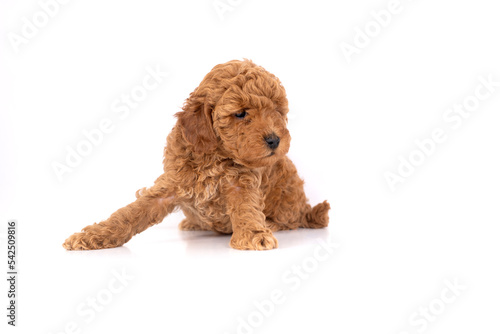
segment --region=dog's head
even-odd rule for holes
[[[258,167],[270,165],[288,152],[291,138],[286,126],[287,122],[288,104],[285,91],[279,79],[261,67],[248,60],[240,61],[235,60],[215,66],[205,77],[200,84],[190,95],[183,107],[183,111],[176,114],[185,141],[192,147],[192,151],[201,154],[210,154],[216,151],[240,164],[250,167]]]

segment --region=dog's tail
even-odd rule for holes
[[[318,204],[312,208],[307,204],[308,209],[305,214],[304,225],[305,228],[322,228],[328,226],[329,222],[329,217],[328,212],[330,209],[330,204],[326,201]]]

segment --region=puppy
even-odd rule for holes
[[[131,237],[162,221],[167,214],[180,207],[186,217],[179,225],[180,230],[210,230],[231,235],[230,246],[242,250],[268,250],[278,247],[278,242],[271,232],[300,228],[322,228],[328,226],[330,205],[325,201],[311,208],[304,193],[303,184],[292,161],[286,155],[289,149],[291,137],[287,127],[288,103],[285,90],[277,77],[248,60],[240,61],[234,60],[214,67],[185,101],[181,112],[177,113],[177,122],[167,138],[167,144],[164,150],[164,173],[157,179],[152,187],[138,190],[134,202],[116,211],[107,220],[89,226],[67,238],[62,246],[68,250],[88,250],[117,247],[129,241]]]

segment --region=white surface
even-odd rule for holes
[[[22,17],[31,17],[41,9],[37,1],[8,1],[1,4],[0,103],[1,174],[0,217],[3,238],[8,218],[19,221],[19,300],[18,327],[10,329],[2,312],[1,333],[61,333],[75,321],[81,333],[395,333],[491,333],[499,331],[499,199],[500,87],[455,129],[442,118],[448,108],[474,94],[481,76],[500,80],[499,10],[493,1],[402,1],[399,13],[348,63],[339,45],[354,42],[356,27],[363,28],[374,20],[370,13],[388,8],[390,1],[232,1],[234,9],[221,20],[210,1],[70,1],[15,54],[6,33],[22,31]],[[60,246],[66,237],[89,224],[107,218],[114,210],[133,201],[136,189],[150,185],[162,170],[162,147],[183,101],[215,64],[246,57],[279,76],[288,92],[290,106],[291,156],[306,182],[306,191],[313,205],[327,198],[332,205],[330,228],[276,233],[281,248],[267,252],[242,252],[229,249],[227,236],[176,230],[182,215],[174,214],[119,249],[91,252],[67,252]],[[397,170],[399,155],[407,158],[417,148],[413,141],[429,138],[436,127],[445,130],[447,138],[393,193],[384,178],[384,172]],[[50,164],[65,160],[67,146],[74,147],[105,118],[113,119],[115,127],[72,172],[59,181]],[[122,120],[111,110],[113,102],[142,83],[148,66],[170,72],[168,77]],[[241,319],[259,321],[257,304],[281,294],[280,301],[256,328],[242,328]],[[112,297],[92,321],[85,301],[95,297]],[[321,253],[319,240],[332,240],[340,244],[333,254]],[[124,271],[133,277],[119,293],[120,287],[112,271]],[[466,287],[455,299],[446,288],[454,280]],[[441,313],[427,322],[417,313],[430,307]],[[305,265],[312,272],[302,278],[289,270]],[[0,305],[5,305],[6,280],[0,280]],[[6,261],[4,238],[1,245],[1,262]],[[315,268],[317,255],[323,259]]]

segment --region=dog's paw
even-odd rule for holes
[[[306,214],[306,220],[305,227],[310,228],[322,228],[328,226],[329,222],[329,217],[328,212],[330,209],[330,204],[326,201],[318,204],[312,208],[310,212]]]
[[[84,232],[80,232],[72,235],[66,239],[62,246],[66,249],[69,250],[87,250],[91,249],[88,244],[85,240],[85,234]]]
[[[254,231],[253,230],[249,230],[234,232],[231,238],[230,245],[233,248],[241,250],[268,250],[273,249],[278,247],[278,242],[272,233],[271,230],[266,228],[266,229]]]
[[[123,245],[123,243],[116,240],[111,240],[108,236],[97,234],[88,231],[84,231],[76,233],[72,235],[66,239],[62,246],[68,250],[92,250],[117,247]]]

